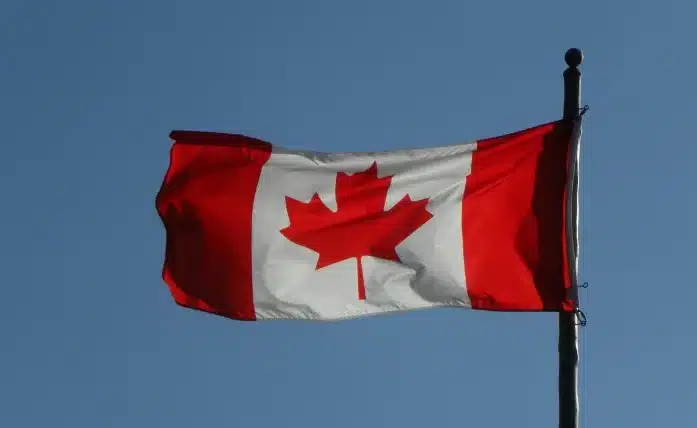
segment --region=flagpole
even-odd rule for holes
[[[560,312],[559,317],[558,350],[559,356],[558,393],[559,415],[559,428],[578,428],[578,412],[579,408],[578,397],[578,329],[575,313],[568,313]],[[579,114],[580,104],[580,86],[581,74],[578,67],[582,62],[583,56],[580,50],[573,48],[567,51],[565,55],[565,61],[568,67],[563,73],[564,81],[564,97],[563,118],[572,119]],[[577,177],[574,177],[574,188],[576,185]],[[577,240],[576,235],[572,239]]]

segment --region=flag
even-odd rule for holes
[[[573,176],[576,145],[572,121],[557,121],[497,137],[448,146],[369,153],[326,153],[286,149],[248,136],[194,131],[173,131],[169,167],[156,198],[156,208],[167,233],[163,277],[177,305],[238,320],[290,319],[333,320],[436,307],[455,307],[497,311],[574,312],[575,251],[572,244]]]

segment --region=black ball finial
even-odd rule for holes
[[[565,61],[569,67],[574,68],[578,67],[582,63],[583,59],[583,55],[580,49],[575,48],[571,48],[566,52],[565,57]]]

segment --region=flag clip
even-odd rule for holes
[[[585,314],[582,310],[578,309],[577,309],[575,314],[576,314],[577,319],[578,323],[576,325],[583,327],[587,326],[587,319]]]

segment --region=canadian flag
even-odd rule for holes
[[[175,130],[169,168],[155,202],[167,233],[163,277],[178,305],[241,320],[284,319],[336,320],[375,314],[446,306],[501,311],[574,311],[575,268],[573,175],[576,161],[577,142],[572,121],[558,121],[499,137],[442,147],[369,153],[324,153],[289,150],[246,136]]]

